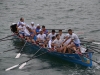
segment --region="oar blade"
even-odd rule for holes
[[[15,58],[19,58],[21,55],[21,53],[18,53]]]
[[[98,42],[93,42],[91,43],[98,44],[99,46],[100,43]]]
[[[26,64],[26,62],[22,64],[19,68],[20,69],[22,69]]]
[[[8,71],[13,69],[19,66],[19,64],[18,64],[16,65],[15,65],[11,67],[6,69],[5,71]]]

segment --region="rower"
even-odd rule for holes
[[[56,36],[55,30],[52,30],[52,32],[48,34],[47,38],[49,39],[47,40],[51,40],[53,36]]]
[[[19,33],[19,36],[22,38],[24,38],[25,34],[24,35],[25,25],[23,22],[20,22],[20,25],[17,29]]]
[[[53,36],[51,41],[50,39],[48,43],[48,47],[49,47],[51,51],[54,51],[54,45],[53,47],[52,42],[57,38],[54,36]]]
[[[39,33],[40,28],[41,30],[40,25],[40,24],[37,24],[36,31],[36,35],[40,34]]]
[[[44,47],[45,49],[46,41],[46,33],[45,35],[41,29],[40,28],[39,33],[37,36],[37,41],[39,45]]]
[[[36,25],[35,27],[34,22],[31,22],[31,25],[28,25],[31,30],[30,33],[34,40],[36,41]]]
[[[65,36],[62,32],[62,30],[59,30],[60,39],[65,39]]]
[[[71,38],[69,38],[69,34],[66,34],[63,44],[65,48],[66,47],[65,49],[64,47],[63,53],[66,53],[66,50],[68,50],[68,53],[71,53],[71,49],[70,51],[67,47],[70,43],[71,42]]]
[[[73,48],[74,51],[78,53],[81,53],[80,48],[80,41],[78,37],[75,33],[73,33],[72,29],[69,29],[68,32],[69,33],[68,37],[72,39],[71,40],[68,46],[66,47],[70,49],[71,48]]]
[[[35,44],[35,42],[32,36],[31,35],[31,30],[27,25],[24,31],[25,35],[25,39],[29,42],[33,42],[31,43]]]
[[[44,28],[46,27],[43,25],[42,28],[43,33],[47,35],[46,36],[48,35],[48,30]]]
[[[25,23],[24,20],[24,19],[25,18],[21,17],[19,22],[17,24],[18,27],[23,23],[21,22]]]
[[[35,27],[34,22],[31,22],[30,28],[33,30],[37,29],[36,28],[36,25]]]
[[[63,44],[63,40],[61,38],[60,40],[60,35],[58,34],[56,34],[56,39],[52,42],[52,46],[54,46],[58,53],[59,52],[63,52],[64,48]]]

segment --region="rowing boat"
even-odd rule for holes
[[[47,48],[42,48],[41,51],[43,52],[47,52],[47,54],[51,55],[60,59],[74,63],[82,65],[88,67],[92,67],[92,58],[93,52],[88,52],[82,53],[82,55],[74,53],[70,54],[71,53],[61,53],[53,51],[51,51]],[[33,49],[31,50],[37,50],[41,48],[40,46],[31,44],[32,43],[27,43],[31,45],[29,46]],[[14,30],[13,28],[14,27],[17,27],[15,26],[12,27],[11,25],[12,28],[11,29]],[[20,40],[21,38],[20,39],[16,34],[15,37],[18,37]]]

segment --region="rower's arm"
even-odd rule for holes
[[[69,38],[70,37],[66,37],[65,42],[64,40],[63,45]]]
[[[68,44],[68,45],[72,43],[70,42],[73,42],[73,39],[71,39],[71,40]]]

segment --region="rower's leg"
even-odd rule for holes
[[[67,46],[64,46],[63,53],[65,53],[67,49]]]
[[[36,44],[35,40],[33,39],[31,40],[33,44]]]
[[[47,41],[44,41],[44,44],[46,48],[47,46]]]
[[[72,48],[76,46],[72,43],[69,45],[68,46],[68,52],[71,53],[73,52],[71,52],[71,48]],[[76,49],[74,48],[73,50],[76,52]]]
[[[23,39],[25,37],[21,34],[18,35]]]
[[[80,48],[80,44],[74,44],[76,48],[76,52],[81,54]]]
[[[29,37],[26,37],[26,39],[28,42],[32,42],[31,41]]]
[[[61,52],[60,48],[56,48],[57,52]]]

